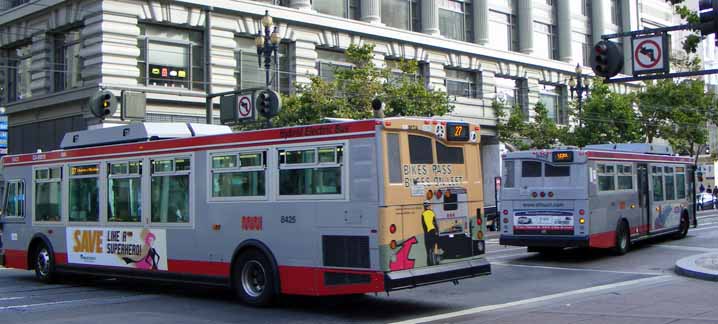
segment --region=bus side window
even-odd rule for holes
[[[80,165],[70,166],[69,195],[69,222],[99,222],[99,164],[88,164],[86,165]]]
[[[671,167],[665,167],[664,170],[665,192],[665,196],[666,200],[674,200],[675,198],[675,178],[673,172],[673,168]]]
[[[3,214],[4,217],[16,217],[20,218],[24,217],[25,193],[25,188],[23,180],[12,180],[7,182],[6,189],[6,196],[4,209]]]
[[[107,216],[109,222],[134,222],[136,223],[141,221],[141,213],[142,187],[141,183],[142,169],[142,161],[131,161],[129,162],[122,162],[110,163],[108,166],[108,207]]]
[[[598,164],[597,168],[598,170],[598,181],[599,191],[611,191],[615,190],[615,166],[612,165]]]
[[[633,174],[632,170],[633,170],[632,166],[628,165],[618,165],[617,188],[619,190],[633,190]]]
[[[514,186],[515,181],[514,180],[515,176],[514,165],[514,161],[504,161],[503,170],[503,186],[506,188],[513,188]]]
[[[387,143],[386,147],[387,151],[388,170],[389,176],[389,183],[402,183],[401,164],[401,159],[399,139],[399,134],[395,133],[387,133],[386,137],[387,139]]]
[[[62,168],[61,166],[46,168],[39,168],[34,170],[34,220],[40,222],[57,222],[61,221],[62,193]]]
[[[652,168],[653,173],[652,178],[653,201],[664,201],[664,194],[662,168],[654,166]]]
[[[409,142],[410,164],[434,164],[433,154],[433,150],[432,139],[427,137],[415,135],[408,135]]]
[[[240,153],[223,153],[212,156],[212,168],[211,172],[212,180],[212,197],[261,197],[265,196],[265,182],[266,152],[242,152]]]
[[[343,155],[344,149],[342,145],[337,146],[325,147],[308,149],[292,150],[279,150],[279,187],[280,195],[289,196],[314,195],[337,195],[342,194],[342,181]]]
[[[681,167],[677,167],[675,168],[676,172],[676,188],[677,194],[676,198],[679,199],[685,199],[686,197],[686,181],[685,168]]]
[[[183,157],[181,158],[160,158],[151,160],[151,221],[154,223],[189,223],[190,177],[190,157]]]

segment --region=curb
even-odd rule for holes
[[[713,270],[699,266],[695,263],[703,258],[718,258],[718,253],[710,252],[711,253],[706,253],[692,256],[681,259],[676,262],[675,267],[675,271],[677,274],[698,279],[712,281],[718,281],[718,270]]]

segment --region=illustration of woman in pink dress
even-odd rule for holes
[[[146,235],[144,240],[147,247],[149,248],[147,254],[139,260],[134,260],[127,257],[121,258],[128,264],[135,263],[135,267],[139,269],[150,270],[157,270],[160,259],[160,256],[157,252],[153,246],[156,237],[153,233],[149,232]]]

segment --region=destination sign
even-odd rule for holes
[[[552,152],[552,161],[555,162],[573,162],[573,152],[571,151],[558,151],[556,152]]]
[[[470,137],[469,125],[464,123],[453,123],[449,122],[451,123],[447,123],[447,140],[452,141],[468,141]]]

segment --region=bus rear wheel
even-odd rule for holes
[[[233,267],[233,285],[238,297],[245,303],[254,306],[266,306],[271,304],[275,298],[275,272],[267,258],[263,253],[255,250],[249,250],[241,254],[236,260]]]
[[[630,249],[630,236],[627,223],[624,221],[620,221],[617,227],[616,234],[616,239],[614,248],[614,252],[618,255],[623,255],[627,253]]]
[[[33,264],[36,278],[40,281],[46,283],[53,283],[56,277],[55,270],[55,264],[54,257],[49,248],[45,243],[39,243],[34,250],[34,253]]]

